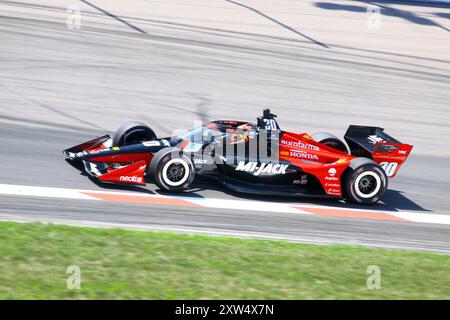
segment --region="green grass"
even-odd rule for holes
[[[398,299],[403,298],[450,299],[450,256],[429,253],[363,248],[364,247],[307,245],[276,241],[252,240],[185,235],[163,232],[144,232],[115,229],[99,229],[37,224],[24,224],[1,222],[0,227],[0,299],[7,299],[249,299]],[[66,289],[67,268],[71,265],[78,265],[81,269],[81,290]],[[369,290],[366,285],[368,265],[378,265],[381,269],[381,289]]]

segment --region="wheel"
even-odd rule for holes
[[[376,163],[372,160],[367,158],[357,158],[352,161],[344,174],[342,183],[345,197],[351,201],[360,204],[373,204],[379,201],[387,189],[388,182],[387,177],[383,169]]]
[[[129,145],[136,144],[147,141],[155,140],[157,137],[153,130],[143,123],[134,121],[126,123],[119,128],[115,134],[113,140],[113,145],[119,147]]]
[[[190,184],[194,181],[195,175],[195,169],[191,159],[182,153],[179,149],[171,148],[164,148],[155,154],[153,158],[148,171],[150,175],[152,175],[155,183],[160,189],[171,192],[176,192],[181,191],[189,187]]]
[[[342,151],[346,153],[349,153],[348,149],[345,143],[334,135],[330,133],[324,132],[319,132],[321,133],[316,133],[312,135],[313,139],[318,142],[336,149]]]

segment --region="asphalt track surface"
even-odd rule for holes
[[[450,109],[450,38],[449,27],[450,9],[442,5],[404,4],[374,1],[381,9],[381,29],[373,30],[367,27],[367,1],[312,2],[281,1],[276,8],[267,1],[193,1],[189,5],[175,1],[127,1],[127,6],[108,1],[0,1],[0,184],[95,190],[123,190],[95,184],[61,158],[61,150],[103,133],[112,132],[125,120],[142,120],[148,122],[160,136],[170,135],[174,129],[188,129],[197,120],[222,118],[254,120],[264,107],[271,106],[285,130],[310,132],[327,131],[342,136],[349,124],[378,125],[398,139],[415,146],[411,157],[393,181],[382,203],[369,209],[449,215],[448,200],[450,193]],[[373,246],[430,250],[449,253],[450,249],[450,225],[383,221],[353,218],[305,216],[286,213],[230,210],[145,204],[117,203],[0,195],[0,219],[24,221],[32,220],[105,226],[121,226],[142,229],[160,229],[285,239],[302,242],[363,244]],[[186,196],[190,197],[309,203],[326,207],[356,208],[343,202],[241,196],[200,180]],[[78,5],[82,13],[81,30],[71,30],[66,27],[68,5]],[[146,193],[157,193],[156,187],[150,184],[147,189],[134,191]]]

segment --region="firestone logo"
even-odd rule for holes
[[[134,176],[121,176],[120,179],[121,182],[127,182],[138,183],[142,183],[143,178],[142,177]]]

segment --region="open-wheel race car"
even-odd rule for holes
[[[386,191],[388,184],[388,178],[393,178],[407,158],[412,149],[411,145],[401,143],[384,132],[382,128],[350,125],[345,135],[345,142],[330,133],[319,133],[315,134],[286,132],[280,129],[275,115],[267,108],[261,117],[257,118],[256,123],[243,121],[225,120],[212,121],[179,135],[159,139],[151,128],[141,122],[131,122],[124,125],[112,137],[105,135],[63,151],[66,160],[84,163],[84,171],[101,182],[121,184],[144,185],[151,180],[162,190],[172,192],[180,192],[189,188],[197,176],[207,177],[237,192],[262,194],[316,197],[343,198],[361,204],[370,204],[378,202]]]

